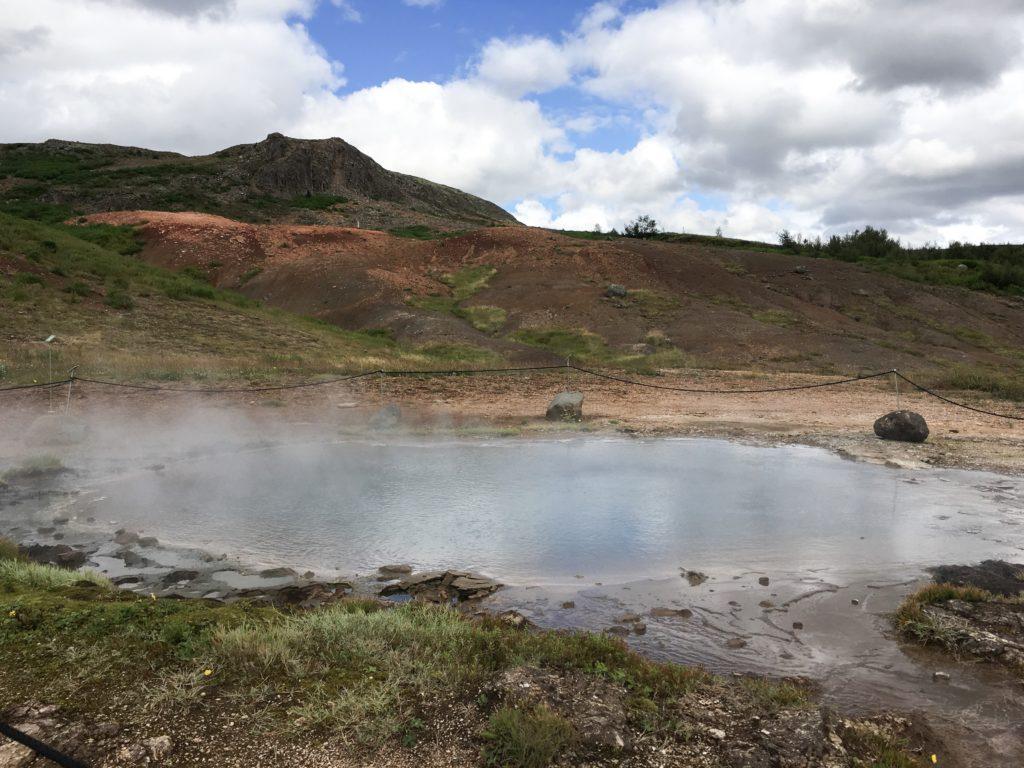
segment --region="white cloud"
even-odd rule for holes
[[[440,6],[445,0],[401,0],[406,5],[414,7],[428,7],[435,8]]]
[[[345,94],[343,68],[315,43],[306,28],[318,0],[0,0],[9,11],[0,18],[0,141],[33,141],[57,136],[203,153],[279,131],[310,137],[341,135],[390,168],[431,178],[509,204],[525,221],[578,228],[620,226],[638,213],[650,213],[671,228],[765,237],[784,227],[813,236],[873,222],[914,240],[974,237],[1024,240],[1024,8],[1011,0],[979,0],[970,6],[951,0],[735,0],[727,3],[668,0],[637,10],[617,2],[598,2],[558,36],[491,38],[461,76],[443,83],[397,79]],[[624,133],[641,137],[611,151],[586,146]],[[330,0],[354,19],[359,5],[351,0]],[[402,0],[408,5],[438,7],[440,0]],[[563,100],[543,95],[557,88],[574,96]]]
[[[511,95],[517,96],[538,91],[548,91],[568,83],[570,79],[570,60],[567,53],[548,39],[532,37],[509,41],[494,39],[488,42],[483,51],[477,67],[477,76],[485,82]]]
[[[361,12],[356,8],[350,0],[330,0],[332,5],[336,7],[344,20],[355,23],[360,23],[362,20]]]

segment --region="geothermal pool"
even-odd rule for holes
[[[83,497],[77,512],[160,536],[161,541],[226,552],[263,564],[283,564],[316,571],[368,572],[387,562],[409,562],[418,569],[448,567],[475,569],[510,583],[557,584],[582,579],[612,583],[677,575],[679,568],[810,572],[855,571],[879,575],[917,573],[925,566],[1000,557],[1020,559],[1024,543],[1024,481],[988,473],[938,470],[914,472],[848,461],[823,450],[799,446],[759,447],[715,439],[572,439],[352,442],[281,447],[180,462],[99,486]]]

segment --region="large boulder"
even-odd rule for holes
[[[924,442],[930,433],[925,419],[916,412],[905,410],[891,412],[877,419],[874,423],[874,431],[877,436],[883,439],[919,443]]]
[[[584,396],[581,392],[561,392],[553,399],[546,412],[546,419],[553,421],[581,421],[583,417],[583,412],[582,408]]]

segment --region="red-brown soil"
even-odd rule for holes
[[[521,328],[581,328],[601,335],[615,351],[629,352],[652,331],[663,331],[693,364],[705,367],[850,372],[898,367],[909,372],[961,364],[1013,369],[1019,366],[1024,342],[1024,301],[963,290],[910,283],[843,262],[687,244],[629,240],[591,241],[528,227],[495,227],[437,240],[421,241],[363,229],[283,224],[253,225],[205,214],[135,211],[94,214],[89,221],[138,225],[145,244],[143,259],[173,269],[191,267],[203,270],[218,287],[232,288],[272,306],[320,318],[350,329],[389,328],[401,339],[415,342],[462,341],[493,349],[514,360],[553,359],[553,355],[509,341],[509,335]],[[493,305],[507,310],[508,322],[494,335],[482,333],[454,316],[409,306],[410,297],[451,293],[440,277],[463,267],[486,264],[498,269],[490,284],[462,305]],[[642,292],[620,302],[603,296],[611,282]]]

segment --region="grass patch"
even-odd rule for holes
[[[5,482],[42,477],[59,473],[65,471],[66,467],[58,457],[51,455],[41,455],[24,459],[18,466],[7,470],[0,477]]]
[[[930,584],[907,597],[894,614],[894,623],[898,631],[906,638],[922,644],[938,645],[954,653],[958,653],[960,649],[960,639],[959,634],[935,623],[922,609],[926,606],[953,600],[959,600],[967,602],[988,602],[1003,599],[986,591],[972,586],[959,586],[948,584]]]
[[[751,316],[757,321],[762,323],[784,327],[791,327],[799,323],[799,319],[789,311],[772,309],[774,310],[754,311]]]
[[[661,369],[683,367],[689,363],[686,357],[661,334],[648,334],[647,338],[653,341],[651,345],[656,347],[654,353],[644,354],[625,353],[610,348],[601,336],[583,329],[547,328],[529,328],[515,331],[510,338],[526,345],[548,350],[561,358],[566,358],[580,364],[610,367],[648,375],[655,374]]]
[[[455,272],[444,275],[441,279],[452,291],[453,298],[457,301],[462,301],[469,298],[487,286],[490,280],[497,272],[496,268],[486,265],[466,267]]]
[[[474,328],[485,333],[496,333],[505,323],[507,319],[507,314],[505,310],[499,307],[483,305],[460,308],[460,315],[466,319]]]
[[[1013,376],[976,367],[958,366],[929,378],[928,383],[931,388],[982,392],[1008,400],[1024,401],[1024,375]]]
[[[393,228],[388,230],[391,236],[422,240],[432,240],[443,239],[464,234],[465,230],[457,230],[445,231],[437,230],[426,225],[419,224]]]
[[[528,709],[502,707],[492,714],[483,736],[486,743],[483,749],[483,758],[487,765],[502,768],[544,768],[552,764],[565,749],[574,741],[575,733],[571,724],[562,717],[541,705]]]

